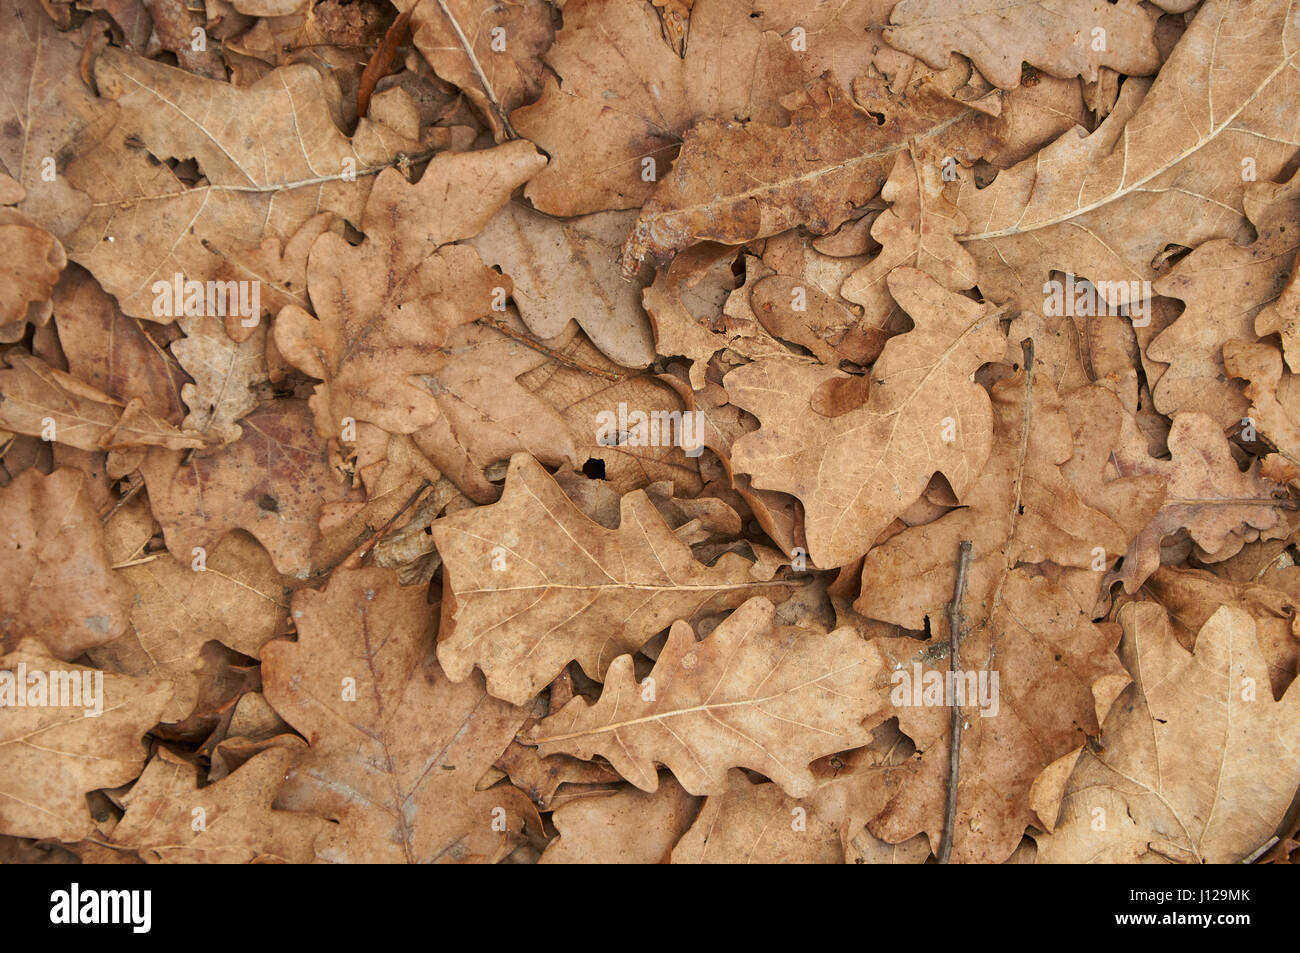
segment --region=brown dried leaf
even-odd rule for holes
[[[1125,630],[1120,652],[1135,681],[1107,720],[1105,749],[1084,752],[1070,780],[1053,834],[1036,835],[1039,862],[1180,863],[1232,863],[1240,860],[1266,841],[1281,821],[1300,782],[1300,763],[1293,754],[1300,743],[1300,690],[1293,685],[1279,702],[1272,699],[1252,617],[1234,606],[1220,607],[1200,629],[1193,653],[1177,643],[1163,609],[1149,602],[1125,606],[1118,616]]]
[[[332,863],[415,863],[499,860],[513,849],[515,835],[534,811],[523,794],[510,786],[475,792],[475,784],[489,770],[527,718],[528,712],[487,696],[478,677],[454,685],[433,662],[438,607],[427,605],[425,587],[400,588],[392,571],[378,569],[338,569],[324,591],[300,591],[292,601],[299,641],[274,643],[263,650],[265,695],[275,710],[308,739],[311,748],[289,774],[277,804],[322,815],[338,822],[327,826],[315,844],[317,858]]]
[[[7,583],[0,587],[0,633],[6,648],[29,636],[39,636],[54,656],[70,660],[89,648],[112,641],[127,627],[131,595],[127,586],[111,574],[100,517],[87,498],[86,475],[73,469],[60,469],[47,476],[34,469],[24,471],[0,491],[0,511],[5,514],[0,560],[0,577]]]
[[[410,185],[394,170],[379,175],[368,201],[363,226],[368,239],[355,249],[337,234],[322,235],[313,245],[307,272],[317,319],[293,304],[276,318],[275,343],[287,361],[321,381],[311,401],[318,433],[324,438],[338,439],[348,419],[373,422],[392,433],[411,433],[435,421],[439,412],[433,395],[412,381],[412,375],[434,371],[439,351],[453,328],[492,313],[494,298],[504,303],[511,282],[485,266],[471,247],[452,243],[474,236],[507,200],[512,190],[543,165],[544,160],[528,142],[513,142],[494,149],[462,154],[444,153],[432,160],[418,184]],[[480,180],[474,190],[456,186],[464,179]]]
[[[761,361],[732,371],[723,382],[733,402],[759,416],[763,428],[736,441],[731,461],[736,469],[752,474],[754,487],[791,493],[803,502],[810,558],[822,568],[844,565],[868,550],[881,531],[920,496],[934,472],[944,473],[959,499],[976,483],[992,446],[992,415],[987,393],[970,379],[977,367],[1001,354],[1004,343],[992,309],[948,292],[921,271],[901,266],[890,275],[888,289],[915,321],[915,331],[890,339],[872,370],[869,395],[865,404],[833,418],[809,411],[819,387],[847,376],[826,368]],[[951,429],[953,441],[943,440]]]
[[[194,559],[194,546],[211,552],[231,529],[246,529],[267,549],[278,571],[304,579],[311,568],[310,552],[320,535],[318,524],[322,506],[356,500],[359,495],[346,486],[330,465],[327,451],[313,438],[311,414],[304,400],[279,400],[264,404],[243,419],[241,439],[208,455],[198,455],[183,466],[178,452],[153,449],[140,466],[155,514],[162,526],[169,551],[186,565]]]
[[[676,252],[705,240],[737,245],[803,225],[820,235],[838,226],[879,191],[900,152],[907,148],[937,160],[947,155],[966,162],[978,158],[993,140],[997,118],[941,93],[935,85],[923,82],[902,97],[891,97],[878,87],[867,86],[854,103],[842,88],[824,81],[789,99],[792,109],[789,126],[714,120],[698,123],[687,134],[672,173],[655,189],[622,249],[623,273],[633,273],[643,259],[664,265]]]
[[[736,606],[749,596],[787,583],[758,581],[753,562],[728,552],[709,568],[697,562],[640,490],[622,497],[620,527],[608,530],[583,515],[535,460],[523,453],[512,458],[500,503],[459,512],[434,522],[431,532],[444,562],[444,628],[438,646],[438,659],[452,680],[463,681],[476,665],[484,671],[491,694],[522,705],[575,659],[590,677],[600,678],[616,657],[636,650],[670,623],[698,612]],[[621,620],[616,628],[607,624],[610,617]]]
[[[1294,154],[1294,122],[1283,104],[1295,99],[1295,29],[1289,0],[1267,0],[1253,5],[1247,18],[1231,0],[1206,0],[1153,83],[1132,79],[1125,81],[1115,110],[1091,136],[1075,128],[980,189],[965,178],[958,202],[973,230],[960,237],[979,264],[982,293],[996,301],[1015,300],[1021,310],[1039,311],[1043,304],[1042,285],[1053,269],[1117,284],[1105,291],[1106,300],[1117,307],[1142,296],[1141,281],[1154,279],[1167,245],[1194,247],[1212,239],[1234,239],[1242,223],[1243,158],[1261,183],[1276,179]]]
[[[137,851],[147,863],[309,863],[312,859],[312,841],[327,824],[320,818],[273,809],[272,800],[294,758],[292,751],[276,747],[256,755],[231,774],[200,789],[197,767],[163,748],[149,763],[138,781],[124,799],[126,813],[111,834],[111,842]]]
[[[621,655],[610,664],[599,700],[593,704],[577,697],[523,736],[545,755],[560,752],[587,759],[602,755],[626,779],[646,792],[658,789],[657,763],[667,766],[685,789],[695,795],[722,794],[728,787],[727,768],[744,767],[763,773],[794,797],[810,794],[815,782],[807,764],[821,756],[863,745],[871,738],[860,723],[878,708],[878,701],[863,687],[871,683],[880,665],[879,654],[850,627],[828,632],[775,625],[775,607],[766,598],[748,600],[699,644],[687,622],[675,622],[649,676],[638,684],[631,655]]]
[[[147,750],[142,740],[166,705],[171,693],[170,683],[160,678],[134,678],[61,662],[49,654],[39,640],[30,638],[0,659],[0,750],[5,770],[0,775],[0,832],[10,835],[75,841],[90,834],[95,826],[84,795],[96,789],[117,787],[133,780],[144,766]],[[38,691],[48,699],[56,684],[62,701],[64,689],[71,689],[73,676],[80,682],[67,700],[79,700],[80,704],[16,706],[15,691],[32,700]],[[98,696],[93,702],[81,692],[87,687]],[[21,664],[26,684],[17,682]]]
[[[903,0],[893,7],[884,37],[887,43],[940,69],[954,51],[970,57],[980,72],[996,85],[1008,89],[1019,86],[1024,62],[1055,76],[1069,79],[1077,75],[1094,82],[1103,66],[1130,76],[1151,75],[1162,63],[1154,41],[1155,16],[1132,0],[1110,3],[1105,0],[1040,0],[1009,5],[997,0]]]

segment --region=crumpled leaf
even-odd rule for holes
[[[414,44],[439,76],[461,88],[489,122],[499,142],[507,137],[508,115],[513,110],[536,99],[541,92],[544,69],[540,58],[554,39],[550,5],[543,0],[420,0],[412,5],[408,1],[397,5],[402,9],[412,6],[411,24]]]
[[[83,268],[73,264],[54,291],[55,319],[60,345],[67,360],[69,373],[124,404],[137,398],[148,413],[179,427],[186,414],[181,394],[188,377],[167,348],[169,328],[124,316],[116,303]]]
[[[113,450],[150,446],[175,450],[202,447],[206,443],[200,434],[181,431],[145,410],[138,399],[125,406],[108,395],[18,349],[13,349],[5,355],[7,367],[0,370],[0,426],[15,432],[51,439],[83,450]]]

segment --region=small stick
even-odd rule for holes
[[[960,706],[956,697],[955,687],[961,678],[960,643],[963,620],[961,607],[968,572],[972,556],[972,546],[970,540],[961,540],[959,547],[959,561],[954,596],[949,608],[950,638],[950,676],[954,688],[951,709],[950,751],[949,779],[944,827],[938,861],[941,865],[948,863],[952,848],[956,818],[958,781],[963,718]]]
[[[407,500],[379,530],[374,533],[370,537],[356,553],[355,558],[358,564],[368,556],[394,525],[399,518],[414,504],[419,497],[432,483],[428,478],[424,478]]]
[[[101,517],[101,524],[107,524],[115,514],[131,500],[145,485],[143,477],[136,474],[139,477],[137,482],[132,483],[128,489]]]
[[[474,70],[487,99],[496,113],[508,138],[513,140],[521,138],[510,122],[507,114],[498,99],[488,78],[474,52],[472,45],[448,6],[446,0],[435,0],[438,6],[452,27],[470,64]]]
[[[1278,836],[1273,836],[1261,846],[1240,861],[1241,864],[1252,864],[1261,856],[1276,844],[1279,840]]]

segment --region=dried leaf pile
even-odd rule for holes
[[[0,0],[0,831],[0,861],[108,863],[205,862],[1300,862],[1300,4],[1286,0],[523,0]]]

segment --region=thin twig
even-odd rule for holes
[[[165,553],[155,553],[150,555],[126,561],[112,565],[110,568],[116,570],[144,564],[152,561],[161,557]]]
[[[956,819],[960,756],[963,722],[963,717],[956,693],[956,687],[961,681],[960,643],[963,624],[962,603],[967,576],[972,557],[972,543],[968,540],[961,540],[959,547],[958,571],[953,599],[949,607],[950,649],[950,679],[952,684],[949,777],[943,834],[938,859],[939,863],[948,864],[953,844]]]
[[[370,537],[357,552],[356,559],[358,563],[366,557],[378,544],[401,516],[413,505],[424,490],[432,485],[431,481],[426,476],[407,500],[379,530]]]
[[[506,336],[550,357],[557,362],[576,370],[614,382],[623,381],[623,376],[593,366],[571,358],[552,348],[512,328],[502,320],[491,317],[482,317],[477,323],[489,326]]]
[[[479,80],[488,99],[501,122],[505,132],[510,139],[519,139],[519,136],[510,123],[505,111],[496,97],[492,86],[473,51],[473,47],[450,10],[445,0],[435,0],[451,25],[465,53]]]
[[[130,487],[101,517],[101,523],[105,524],[141,490],[145,484],[143,477],[139,476],[138,482],[134,482]]]
[[[1278,836],[1273,836],[1261,846],[1240,861],[1241,864],[1252,864],[1261,856],[1276,844],[1279,840]]]

